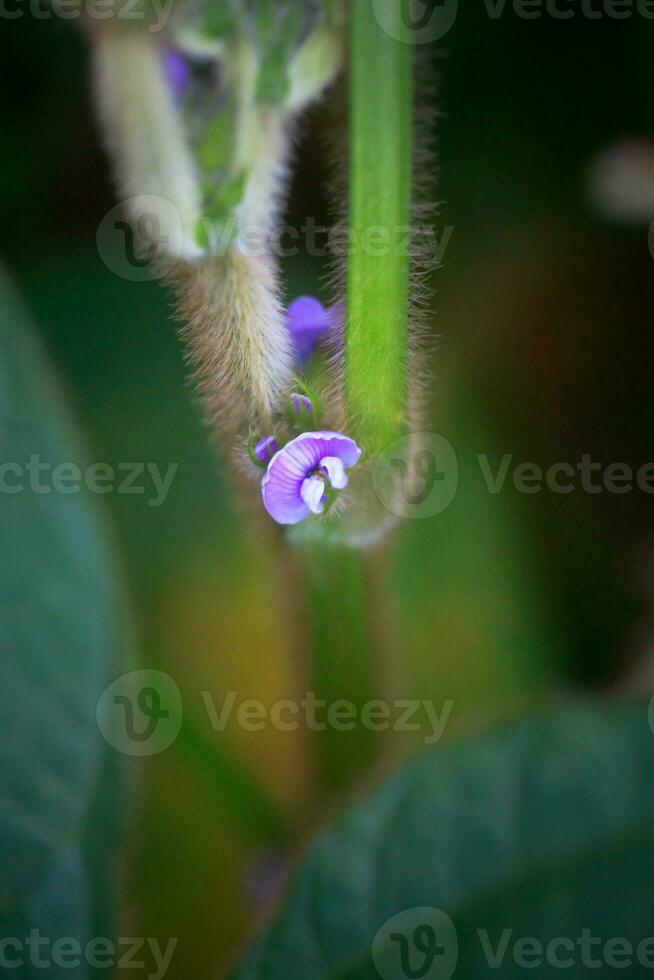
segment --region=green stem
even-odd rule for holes
[[[365,554],[347,547],[334,545],[322,547],[303,547],[300,552],[303,563],[304,590],[312,659],[312,674],[309,681],[318,703],[315,714],[316,741],[321,791],[338,792],[346,788],[371,765],[376,751],[376,735],[361,722],[361,707],[378,696],[376,673],[372,592]],[[333,707],[337,701],[347,702],[347,706]]]
[[[345,372],[349,432],[370,455],[379,453],[404,433],[407,386],[409,278],[409,248],[407,242],[411,219],[412,108],[412,45],[394,39],[380,25],[377,18],[387,27],[398,21],[396,36],[402,36],[401,5],[397,0],[350,0],[350,195],[349,199],[350,253],[348,258]]]
[[[403,36],[400,23],[396,32],[393,21],[401,16],[399,0],[350,0],[350,178],[349,217],[351,244],[347,270],[347,321],[345,331],[345,386],[348,434],[355,438],[369,457],[379,453],[405,433],[407,392],[409,277],[409,249],[407,243],[411,222],[412,102],[412,47],[390,36]],[[357,719],[351,731],[339,731],[331,723],[316,737],[323,787],[337,792],[350,784],[370,766],[378,747],[378,737],[361,720],[361,706],[378,696],[374,611],[370,570],[365,554],[324,538],[303,544],[304,586],[308,616],[308,642],[312,650],[312,684],[317,699],[328,706],[341,699],[353,705]]]

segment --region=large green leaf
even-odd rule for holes
[[[613,946],[606,954],[604,942],[624,939],[636,945],[654,934],[654,740],[645,707],[604,704],[561,709],[547,717],[523,721],[498,732],[469,738],[423,754],[313,845],[278,916],[254,948],[237,976],[238,980],[373,980],[401,980],[410,975],[397,964],[403,934],[412,951],[414,975],[436,980],[524,974],[525,943],[514,957],[515,941],[534,938],[543,943],[560,938],[575,944],[574,963],[563,970],[569,978],[598,970],[582,962],[584,928],[603,941],[601,950],[595,941],[585,959],[602,957],[606,972],[619,954]],[[419,973],[424,960],[411,945],[417,928],[432,924],[445,952],[429,972]],[[485,954],[483,938],[492,951],[506,938],[506,954],[495,969]],[[654,940],[650,945],[650,967],[637,963],[634,951],[629,975],[652,975]],[[544,957],[534,976],[560,976],[562,968]],[[551,960],[571,957],[562,945],[550,949]],[[458,941],[458,963],[454,943],[443,914],[451,918]],[[402,913],[383,933],[385,923]]]
[[[116,797],[120,759],[101,737],[96,721],[96,706],[101,693],[117,669],[122,638],[120,599],[111,571],[110,550],[92,498],[84,492],[59,493],[45,468],[38,474],[39,488],[33,489],[27,463],[82,465],[80,447],[25,313],[0,270],[0,432],[3,464],[0,497],[0,605],[2,664],[0,703],[0,936],[23,943],[34,929],[51,943],[40,950],[43,960],[52,957],[52,942],[69,937],[84,945],[91,937],[111,935],[111,905],[120,802]],[[20,975],[27,978],[44,975],[28,950]],[[84,978],[92,971],[85,963],[65,969],[67,977]],[[14,960],[19,954],[13,944],[6,956]]]

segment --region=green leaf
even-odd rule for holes
[[[236,975],[239,980],[315,980],[371,980],[381,975],[374,967],[390,963],[395,945],[377,942],[375,964],[372,957],[373,940],[388,921],[402,912],[409,942],[426,908],[439,909],[452,919],[458,938],[458,965],[454,976],[468,979],[525,974],[514,958],[514,942],[531,936],[544,943],[561,936],[576,942],[587,928],[605,941],[620,936],[634,946],[652,934],[654,850],[654,741],[645,706],[601,704],[560,709],[546,717],[522,721],[501,731],[469,738],[421,755],[317,842],[306,857],[283,908]],[[505,930],[512,930],[501,970],[490,967],[478,930],[488,930],[487,942],[496,950]],[[575,946],[575,964],[565,971],[567,977],[586,976],[580,945]],[[561,970],[544,964],[537,976],[559,976]],[[395,968],[383,980],[399,980],[408,975]],[[443,980],[450,972],[425,973]],[[633,964],[630,976],[645,968]]]
[[[109,548],[92,501],[82,492],[56,493],[45,469],[37,476],[42,490],[33,489],[24,467],[32,460],[52,467],[63,462],[83,466],[78,442],[25,314],[0,271],[0,429],[3,465],[0,477],[0,592],[3,662],[0,690],[0,935],[23,941],[35,929],[52,941],[69,937],[83,944],[91,937],[112,935],[112,910],[120,812],[120,758],[101,736],[96,723],[96,704],[102,691],[115,674],[121,641],[121,601],[112,575]],[[92,974],[83,963],[67,972],[78,980]],[[21,977],[41,976],[44,970],[30,965],[27,958]]]

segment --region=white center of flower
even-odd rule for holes
[[[318,515],[324,511],[325,499],[325,483],[327,478],[334,490],[339,490],[347,486],[348,480],[344,465],[341,459],[337,457],[325,457],[320,461],[319,468],[314,471],[303,481],[300,491],[301,497],[311,512]]]
[[[339,490],[347,486],[348,480],[344,465],[341,459],[337,457],[324,457],[320,463],[321,470],[326,473],[333,488]]]
[[[324,511],[324,503],[323,498],[325,491],[325,479],[321,476],[315,475],[304,479],[301,488],[300,493],[303,500],[311,512],[318,515]]]

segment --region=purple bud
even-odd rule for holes
[[[171,46],[166,46],[162,52],[162,58],[163,66],[167,82],[176,100],[181,99],[190,77],[190,71],[188,63],[182,54],[175,48]]]
[[[287,325],[293,341],[297,360],[301,366],[305,366],[322,336],[338,322],[339,314],[336,308],[326,309],[317,298],[309,296],[302,296],[295,299],[287,308]]]
[[[277,442],[274,436],[266,436],[259,440],[254,447],[253,451],[255,456],[263,463],[267,465],[278,450]]]
[[[290,397],[292,405],[296,414],[300,415],[303,409],[310,413],[313,413],[313,404],[311,400],[307,395],[294,393]]]

